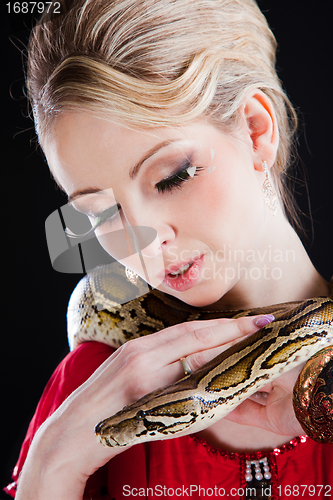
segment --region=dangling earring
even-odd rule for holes
[[[139,276],[133,271],[127,267],[125,269],[125,273],[127,278],[133,285],[137,285]]]
[[[267,162],[263,160],[263,167],[266,177],[262,187],[262,191],[264,200],[274,215],[276,215],[278,206],[278,201],[276,193],[273,187],[268,178],[268,173]]]

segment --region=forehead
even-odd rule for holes
[[[43,146],[50,169],[57,182],[68,194],[92,184],[93,180],[107,181],[106,177],[110,172],[122,176],[126,171],[126,175],[149,153],[154,153],[155,148],[178,141],[191,140],[200,141],[209,136],[210,126],[207,122],[201,121],[181,128],[172,128],[132,129],[118,121],[112,121],[106,117],[100,116],[86,112],[68,112],[58,116],[55,120],[50,133],[46,139]]]
[[[84,180],[87,175],[91,176],[91,172],[106,162],[106,154],[110,163],[118,163],[126,158],[130,161],[135,160],[135,151],[144,147],[152,141],[147,135],[138,131],[131,130],[120,124],[109,121],[100,117],[81,112],[75,113],[63,113],[55,119],[50,133],[44,143],[44,149],[51,172],[67,193],[71,188],[72,180],[78,176]]]

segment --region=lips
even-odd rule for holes
[[[189,261],[186,263],[181,263],[171,266],[165,271],[165,275],[168,275],[175,276],[178,274],[182,274],[194,263],[194,259],[193,261]]]
[[[181,267],[177,272],[173,273],[172,272],[168,274],[170,274],[176,276],[182,274],[184,274],[193,264],[193,262],[192,262],[188,264],[185,264],[187,265]]]
[[[198,282],[200,275],[200,270],[203,263],[204,255],[191,261],[184,262],[178,263],[168,267],[165,272],[165,277],[163,283],[174,290],[179,291],[185,291],[191,288]]]

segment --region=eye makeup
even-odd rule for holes
[[[146,179],[152,175],[150,172],[154,172],[154,181],[150,185],[157,194],[161,194],[171,193],[176,189],[181,189],[185,184],[189,182],[202,171],[207,170],[208,174],[212,169],[210,165],[214,157],[214,151],[211,150],[211,160],[205,167],[199,167],[195,165],[193,147],[185,147],[180,153],[179,148],[160,160],[156,159],[147,172],[143,174]],[[88,205],[77,209],[87,215],[91,221],[92,226],[87,235],[100,228],[103,224],[107,223],[111,226],[115,224],[120,218],[121,205],[117,204],[111,188],[113,201],[112,205],[103,210],[98,210],[96,205],[105,205],[105,201],[102,196],[98,202],[94,199],[95,210],[91,211],[92,203],[90,203],[90,209],[87,210]],[[85,236],[81,234],[76,234],[66,228],[67,235],[75,238]],[[98,192],[99,195],[107,193],[108,190]],[[164,173],[165,177],[157,182],[158,176],[162,177]],[[167,175],[170,169],[172,173]],[[178,167],[175,171],[176,164]]]
[[[96,221],[92,228],[96,229],[99,227],[107,221],[111,223],[116,221],[115,220],[119,217],[119,212],[121,208],[119,204],[116,204],[101,212],[92,218]]]
[[[191,164],[191,163],[188,159],[185,165],[182,166],[180,170],[179,170],[174,174],[157,183],[155,186],[158,192],[162,193],[166,191],[172,192],[171,191],[176,188],[180,189],[184,183],[190,180],[195,176],[198,175],[197,171],[203,170],[204,167],[197,167]]]
[[[74,232],[68,228],[65,229],[65,233],[72,238],[81,238],[89,235],[102,226],[107,220],[111,226],[119,220],[120,220],[119,213],[121,208],[119,204],[117,204],[112,189],[109,189],[97,191],[84,195],[69,203],[69,204],[74,210],[87,216],[93,226],[85,233]],[[73,223],[75,224],[75,219],[73,219]]]
[[[69,237],[74,238],[81,238],[87,236],[95,231],[99,228],[106,222],[110,224],[114,224],[119,217],[120,204],[116,204],[94,216],[90,215],[89,218],[95,220],[95,222],[89,230],[85,233],[78,234],[73,232],[68,228],[65,228],[65,232]]]

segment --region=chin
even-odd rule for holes
[[[203,283],[202,286],[198,285],[189,290],[182,292],[177,291],[173,290],[166,286],[157,287],[159,290],[180,300],[186,304],[192,306],[192,307],[205,308],[208,310],[218,302],[227,291],[207,290],[208,286]]]

